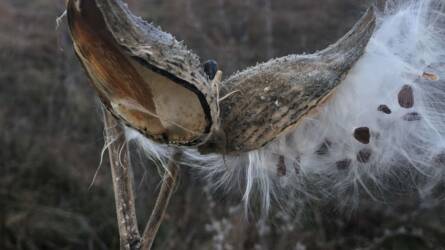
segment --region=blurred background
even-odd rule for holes
[[[103,144],[103,130],[99,105],[84,73],[74,55],[65,20],[56,30],[56,19],[64,10],[64,0],[0,0],[0,249],[117,249],[119,244],[110,174],[107,157],[99,169],[100,154]],[[419,202],[415,196],[386,204],[363,197],[357,210],[339,210],[335,204],[313,203],[302,206],[289,215],[278,210],[272,212],[267,219],[246,218],[238,196],[211,193],[186,168],[181,172],[180,181],[155,244],[155,249],[216,249],[227,250],[250,249],[254,250],[367,249],[445,249],[444,203],[440,201],[432,202]],[[325,47],[343,35],[354,23],[369,5],[371,0],[127,0],[132,10],[148,20],[156,23],[182,40],[204,60],[216,59],[226,76],[240,69],[268,59],[293,53],[312,52]],[[141,161],[135,169],[138,213],[141,226],[146,221],[159,187],[159,175],[149,162]],[[93,183],[93,176],[97,170],[99,174]]]

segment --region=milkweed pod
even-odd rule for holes
[[[68,21],[76,53],[87,72],[95,89],[101,100],[110,112],[129,126],[137,130],[156,142],[179,145],[194,145],[202,143],[208,136],[216,120],[216,96],[197,56],[191,52],[181,43],[169,34],[160,30],[152,25],[133,15],[122,1],[108,0],[69,0],[67,4]]]
[[[375,28],[376,17],[373,8],[370,8],[352,29],[336,43],[321,51],[306,55],[293,55],[271,60],[248,69],[232,76],[222,83],[221,96],[228,96],[220,102],[221,110],[221,129],[225,135],[224,145],[216,142],[222,139],[216,134],[214,140],[209,140],[209,145],[225,146],[224,148],[210,149],[204,145],[201,151],[244,152],[259,149],[279,136],[295,129],[304,118],[318,112],[317,108],[324,104],[327,99],[333,95],[336,88],[342,81],[352,67],[362,56]]]

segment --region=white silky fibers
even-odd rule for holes
[[[272,200],[283,201],[292,198],[338,199],[342,203],[353,200],[354,194],[364,192],[377,199],[384,197],[386,192],[416,192],[424,197],[429,196],[436,186],[444,180],[445,172],[445,1],[441,0],[388,1],[385,11],[378,14],[377,27],[362,57],[356,64],[326,104],[319,108],[316,115],[305,118],[299,127],[258,150],[236,156],[212,155],[201,155],[196,150],[184,148],[184,156],[181,163],[198,169],[214,188],[240,190],[244,195],[244,200],[248,205],[254,197],[258,197],[265,211],[269,209]],[[174,149],[168,146],[156,144],[133,130],[127,129],[128,140],[137,142],[152,159],[165,166]]]

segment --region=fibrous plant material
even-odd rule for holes
[[[445,50],[443,46],[445,26],[445,7],[443,1],[431,0],[390,1],[376,14],[374,9],[369,9],[351,30],[337,42],[325,49],[310,55],[293,55],[268,61],[240,72],[221,81],[221,73],[213,62],[202,65],[196,56],[170,35],[134,16],[120,0],[103,0],[81,1],[69,0],[68,5],[68,18],[76,51],[103,103],[127,127],[126,140],[136,140],[149,156],[166,166],[179,148],[182,152],[180,163],[201,169],[215,187],[233,188],[244,184],[244,201],[250,204],[253,190],[260,191],[259,198],[265,210],[269,209],[273,197],[287,201],[294,194],[297,200],[303,197],[330,198],[363,191],[375,198],[372,190],[392,190],[400,187],[389,180],[406,185],[402,190],[418,190],[426,197],[442,179],[444,168],[434,167],[445,143],[445,96],[444,77]],[[426,180],[421,183],[413,183],[414,175]]]
[[[293,55],[263,63],[229,77],[219,84],[209,84],[218,87],[218,118],[207,141],[200,145],[184,148],[184,164],[201,169],[213,186],[228,189],[244,185],[244,202],[250,203],[252,191],[260,191],[259,201],[268,209],[272,198],[288,200],[289,194],[295,194],[297,199],[312,197],[326,199],[352,193],[365,192],[376,198],[383,193],[374,194],[373,190],[396,190],[399,194],[411,190],[417,190],[426,196],[440,183],[444,168],[436,168],[435,154],[442,151],[445,132],[444,100],[445,96],[443,83],[445,52],[442,41],[445,20],[443,3],[436,0],[414,1],[390,1],[375,18],[373,11],[367,12],[344,38],[329,48],[313,55]],[[175,147],[171,145],[160,145],[131,131],[131,139],[137,140],[154,158],[169,159]],[[335,63],[355,54],[358,61],[350,61],[350,69],[339,75],[341,67],[337,65],[333,71],[329,71],[328,63]],[[405,176],[418,176],[427,180],[419,184]],[[329,55],[334,51],[331,62],[320,54]]]

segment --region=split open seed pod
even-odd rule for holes
[[[313,54],[303,55],[291,55],[281,58],[275,59],[248,69],[228,78],[222,85],[221,96],[230,95],[221,102],[221,128],[225,133],[226,141],[225,148],[228,152],[253,150],[263,146],[277,137],[294,129],[299,125],[303,118],[316,114],[318,109],[331,97],[335,94],[335,89],[342,81],[352,67],[362,56],[375,28],[375,16],[374,11],[371,7],[346,35],[334,44],[325,49]]]
[[[84,66],[101,100],[110,112],[128,125],[138,130],[149,138],[158,142],[181,145],[195,145],[203,142],[208,135],[216,117],[216,94],[212,92],[210,82],[203,70],[198,58],[170,35],[134,16],[121,1],[97,0],[69,0],[67,4],[68,21],[76,53]]]
[[[336,43],[324,50],[310,55],[292,55],[267,62],[248,69],[228,78],[220,84],[214,84],[204,72],[198,57],[170,35],[134,16],[121,0],[69,0],[67,4],[69,25],[76,52],[85,68],[100,98],[108,110],[127,125],[139,131],[152,140],[161,143],[198,147],[202,153],[236,153],[258,149],[279,136],[295,128],[303,118],[311,114],[331,96],[344,77],[363,53],[374,29],[375,23],[374,11],[370,9],[347,34]]]

